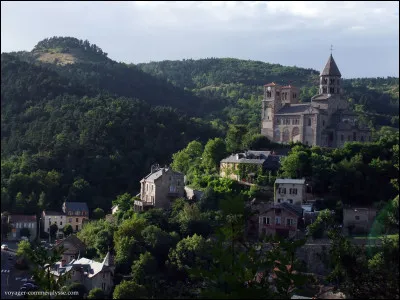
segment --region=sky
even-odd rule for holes
[[[344,78],[399,76],[399,1],[369,1],[365,2],[341,1],[324,2],[278,1],[167,1],[118,1],[88,2],[83,1],[45,2],[19,2],[1,1],[1,52],[20,51],[31,51],[39,41],[52,36],[69,36],[85,40],[100,47],[113,60],[134,64],[153,61],[209,58],[214,57],[228,57],[251,60],[322,70],[329,56],[333,44],[333,56]]]

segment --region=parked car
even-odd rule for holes
[[[4,250],[8,250],[8,245],[4,244],[2,246],[1,244],[1,249]]]

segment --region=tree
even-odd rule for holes
[[[120,211],[124,212],[128,211],[132,204],[132,195],[131,195],[128,193],[124,193],[124,194],[117,196],[117,197],[113,202],[112,201],[113,205],[118,205],[118,211]]]
[[[208,141],[205,147],[204,151],[202,155],[202,163],[208,170],[212,172],[216,172],[218,170],[220,162],[225,156],[226,154],[226,146],[224,141],[220,138],[216,138]]]
[[[164,263],[168,256],[169,249],[174,247],[178,241],[170,234],[153,225],[147,227],[142,231],[142,235],[144,242],[144,244],[148,251],[156,257],[158,262],[160,266]]]
[[[116,286],[113,295],[113,299],[146,299],[147,297],[147,293],[145,287],[141,285],[139,285],[132,281],[123,281],[118,285]]]
[[[58,231],[58,227],[56,223],[54,223],[50,225],[50,237],[55,238]]]
[[[243,147],[244,149],[255,150],[261,150],[270,149],[272,144],[270,140],[265,136],[260,134],[254,134],[256,135],[252,135],[246,139],[245,140],[243,143]]]
[[[105,299],[105,295],[102,289],[100,288],[95,288],[91,290],[90,291],[88,295],[87,299]]]
[[[93,214],[92,217],[95,221],[96,220],[104,218],[105,214],[103,209],[99,208],[97,208],[93,210]]]
[[[132,266],[132,279],[137,283],[145,286],[151,288],[148,290],[151,290],[153,286],[153,282],[157,280],[155,278],[158,272],[158,267],[156,259],[148,252],[143,253],[145,254],[140,254],[139,259],[134,262]]]
[[[193,141],[188,144],[186,148],[176,153],[174,153],[172,157],[173,161],[171,165],[174,170],[182,172],[185,174],[187,174],[189,170],[191,165],[196,165],[200,164],[200,159],[202,155],[203,151],[203,146],[200,142],[196,141]]]
[[[226,150],[230,153],[234,153],[243,149],[242,148],[243,139],[247,131],[245,126],[243,125],[230,125],[226,136]]]
[[[22,228],[20,231],[20,235],[21,237],[25,236],[25,237],[29,238],[31,234],[30,230],[27,228]]]
[[[63,229],[63,232],[66,237],[67,237],[73,233],[73,229],[71,224],[67,224]]]

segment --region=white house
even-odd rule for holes
[[[43,211],[41,220],[42,222],[41,226],[42,226],[44,232],[50,233],[50,227],[52,224],[56,224],[58,228],[57,238],[58,237],[63,238],[63,229],[67,223],[66,219],[66,215],[60,212],[52,211]]]
[[[115,214],[118,210],[119,209],[118,205],[113,205],[111,208],[112,214]]]
[[[282,203],[286,202],[292,204],[301,205],[305,199],[306,192],[306,188],[305,179],[285,179],[279,178],[275,180],[274,189],[274,204]]]

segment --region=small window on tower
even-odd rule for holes
[[[308,118],[308,126],[311,126],[311,118]]]
[[[334,92],[334,88],[332,87],[330,87],[330,93],[333,94]]]
[[[326,94],[327,92],[327,88],[325,87],[323,87],[323,93]]]

